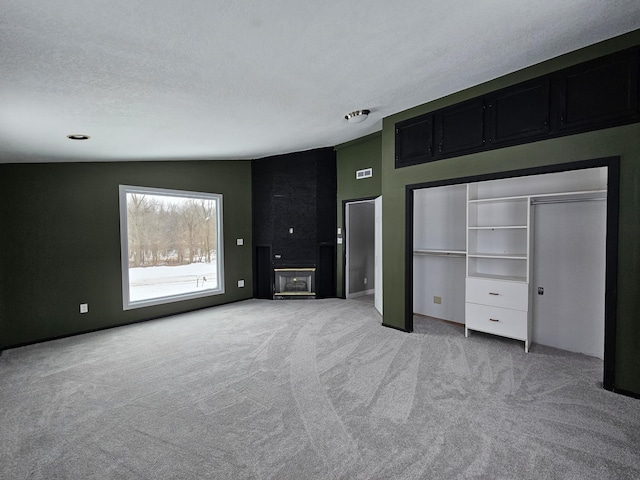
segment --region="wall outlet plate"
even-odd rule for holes
[[[238,280],[238,287],[240,287],[241,288],[245,286],[245,281],[243,280]]]
[[[442,297],[438,296],[434,296],[433,299],[434,304],[442,304]]]
[[[242,238],[238,238],[236,242],[237,242],[237,246],[243,246],[244,242]]]
[[[88,304],[86,303],[81,303],[79,307],[80,313],[83,314],[88,313]]]

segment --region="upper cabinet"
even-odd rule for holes
[[[395,160],[396,168],[430,161],[433,156],[433,116],[429,114],[413,118],[396,124],[395,139]]]
[[[440,111],[436,113],[435,117],[438,146],[438,155],[444,156],[456,153],[462,153],[480,148],[484,143],[484,113],[485,111],[484,100],[480,98],[458,104]]]
[[[640,121],[639,94],[640,85],[639,78],[640,46],[584,63],[410,119],[397,123],[395,132],[396,156],[396,168],[487,150],[636,122]]]
[[[489,105],[490,119],[490,132],[489,143],[496,144],[533,139],[549,134],[550,129],[550,80],[546,78],[516,85],[487,96]]]
[[[638,112],[638,55],[629,55],[625,53],[611,56],[585,63],[564,71],[560,78],[560,130],[567,130],[603,126],[607,126],[611,122],[616,123],[623,122],[628,118],[633,118]]]

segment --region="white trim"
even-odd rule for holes
[[[375,293],[375,289],[369,289],[369,290],[357,292],[349,294],[348,298],[351,299],[369,295],[373,295]]]
[[[166,189],[125,185],[119,185],[119,202],[120,224],[121,250],[122,296],[124,310],[164,304],[185,300],[206,297],[225,293],[224,269],[223,220],[223,198],[221,194]],[[127,212],[127,205],[126,196],[131,193],[137,193],[161,196],[175,196],[198,199],[216,200],[216,212],[217,226],[216,230],[217,252],[216,250],[218,287],[207,290],[153,298],[131,302],[129,292],[129,264]]]

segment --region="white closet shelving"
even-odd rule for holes
[[[534,266],[541,264],[541,260],[534,262],[534,217],[538,217],[536,205],[606,200],[607,196],[607,168],[596,168],[570,171],[428,188],[414,192],[414,313],[464,323],[466,337],[473,330],[523,341],[526,353],[534,339],[533,321]],[[556,287],[543,297],[535,297],[536,305],[557,305],[558,290],[557,283],[546,281]],[[548,330],[553,329],[552,320],[547,321],[545,316],[545,322],[538,322]],[[580,325],[579,319],[566,319],[573,325]],[[552,217],[544,217],[548,221],[559,221]],[[571,287],[572,293],[582,287]],[[571,344],[564,335],[563,343]],[[535,335],[543,337],[539,329]],[[581,280],[575,279],[581,285],[586,284]]]
[[[465,290],[465,336],[472,330],[518,339],[525,342],[525,351],[528,351],[531,335],[530,292],[529,286],[531,266],[530,258],[531,246],[531,201],[529,196],[518,196],[490,198],[478,198],[478,184],[469,184],[467,192],[467,264]]]

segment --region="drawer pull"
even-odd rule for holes
[[[499,322],[499,319],[489,318],[490,321],[495,322]]]
[[[494,292],[489,292],[489,295],[498,296],[501,294]]]

